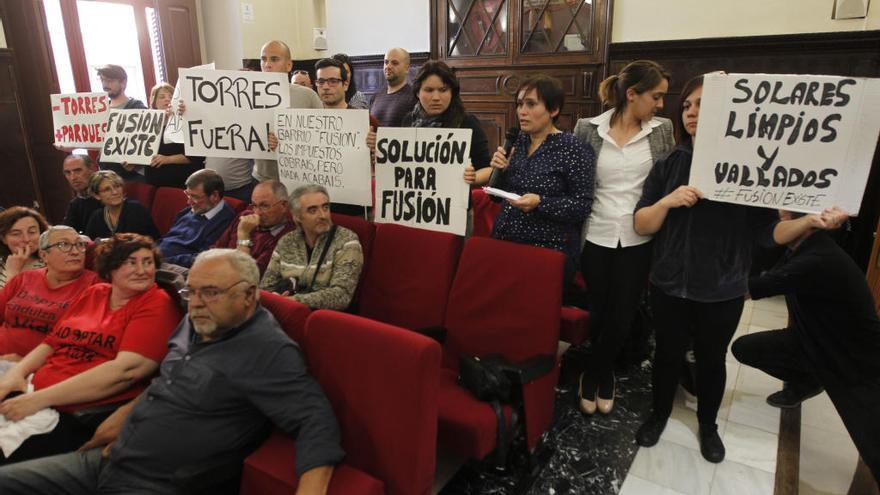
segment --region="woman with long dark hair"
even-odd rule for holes
[[[491,158],[488,148],[488,140],[477,118],[471,114],[467,113],[461,100],[459,83],[452,69],[445,62],[435,61],[427,61],[420,69],[413,81],[412,85],[417,101],[412,111],[403,118],[402,127],[424,127],[467,128],[472,130],[470,157],[471,164],[465,175],[465,181],[480,184],[487,182],[491,171],[489,164]]]
[[[656,162],[648,176],[634,214],[634,229],[640,235],[655,235],[650,280],[656,331],[656,346],[653,370],[653,413],[636,434],[636,442],[643,447],[655,446],[664,429],[671,411],[683,358],[687,348],[692,342],[696,364],[700,453],[710,462],[721,462],[725,455],[725,448],[717,432],[716,419],[726,381],[725,359],[728,347],[740,319],[747,291],[752,247],[755,241],[765,245],[789,243],[809,229],[831,227],[818,215],[808,215],[795,220],[779,221],[775,210],[705,200],[698,189],[688,184],[692,162],[693,144],[696,139],[703,80],[702,75],[687,82],[682,91],[676,126],[679,144],[668,156]]]
[[[651,236],[641,236],[633,230],[633,210],[641,194],[643,185],[652,165],[674,147],[673,126],[671,120],[655,116],[662,108],[670,77],[667,71],[654,61],[638,60],[627,65],[620,72],[607,78],[600,84],[599,95],[602,102],[611,108],[597,117],[580,119],[573,132],[596,153],[596,169],[592,210],[582,230],[581,270],[589,290],[591,352],[580,381],[579,408],[587,415],[598,410],[606,415],[612,410],[615,390],[614,364],[628,336],[642,291],[647,279],[651,253]]]

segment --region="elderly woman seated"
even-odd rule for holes
[[[155,284],[155,272],[161,261],[158,249],[150,239],[136,234],[118,234],[96,247],[96,270],[101,277],[111,282],[94,284],[73,301],[43,342],[0,378],[0,412],[7,420],[18,421],[45,408],[54,407],[60,412],[60,423],[49,433],[31,436],[10,456],[0,460],[1,464],[75,450],[93,435],[97,425],[118,405],[138,395],[156,371],[167,350],[166,340],[183,315],[173,298]],[[34,393],[16,394],[28,390],[27,378],[32,372]]]
[[[20,272],[44,266],[43,262],[37,257],[38,240],[40,235],[48,226],[44,217],[38,212],[30,208],[15,206],[0,212],[0,288],[4,287],[9,279],[11,279]]]
[[[89,191],[103,204],[102,208],[94,211],[90,217],[84,233],[93,239],[110,237],[117,233],[134,233],[149,236],[156,240],[159,236],[158,231],[147,208],[137,201],[125,198],[123,186],[123,179],[113,171],[106,170],[97,172],[91,177],[89,184]]]
[[[0,348],[0,359],[18,361],[42,342],[54,326],[57,320],[75,298],[97,281],[97,274],[84,268],[87,243],[72,227],[60,225],[50,227],[39,236],[39,258],[47,264],[45,268],[25,271],[12,278],[0,292]]]

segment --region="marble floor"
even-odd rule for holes
[[[728,352],[727,365],[727,385],[719,416],[719,431],[728,450],[725,461],[715,466],[702,459],[696,437],[695,401],[682,392],[678,398],[672,417],[658,445],[652,448],[639,450],[620,491],[621,495],[661,494],[666,495],[736,494],[773,495],[780,411],[767,405],[765,399],[767,395],[780,389],[781,382],[754,369],[742,366]],[[799,492],[803,495],[845,495],[850,484],[858,456],[854,446],[826,394],[821,394],[803,404],[802,413]],[[741,335],[785,326],[788,317],[782,297],[747,302],[735,338]]]
[[[557,393],[557,417],[549,434],[549,447],[538,453],[541,470],[529,480],[528,494],[585,494],[618,492],[623,495],[713,495],[736,494],[773,495],[780,414],[778,410],[766,404],[765,396],[780,389],[782,383],[758,371],[741,365],[728,352],[726,388],[718,418],[719,432],[728,450],[725,461],[716,465],[704,460],[699,451],[695,399],[680,389],[672,415],[659,443],[651,448],[638,448],[631,441],[634,430],[648,408],[648,373],[644,370],[633,372],[628,388],[631,404],[621,401],[616,434],[603,440],[604,445],[619,443],[602,456],[577,455],[576,449],[567,453],[568,445],[582,445],[603,432],[601,424],[578,415],[571,404],[573,391],[562,388]],[[800,468],[800,494],[805,495],[846,495],[857,460],[857,452],[826,394],[821,394],[802,405]],[[489,475],[460,457],[440,451],[433,493],[443,495],[477,493],[513,493],[511,477]],[[788,318],[782,297],[759,301],[747,301],[735,337],[749,333],[784,327]],[[613,462],[596,462],[594,458],[603,459],[615,458]]]

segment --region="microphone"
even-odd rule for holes
[[[517,127],[510,127],[505,134],[505,141],[503,147],[505,155],[509,158],[509,156],[514,144],[520,133],[520,129]],[[496,168],[492,170],[488,183],[488,187],[496,187],[496,185],[500,179],[504,171]]]

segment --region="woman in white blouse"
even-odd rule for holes
[[[629,333],[642,290],[647,280],[651,254],[651,237],[638,235],[633,228],[633,214],[645,180],[654,162],[674,147],[673,128],[671,120],[655,116],[663,107],[663,99],[668,89],[669,73],[654,61],[638,60],[627,65],[619,74],[610,76],[600,84],[599,93],[602,104],[613,107],[597,117],[579,120],[573,133],[593,148],[596,158],[595,188],[592,212],[585,223],[582,235],[583,246],[581,266],[590,296],[592,355],[580,380],[579,407],[587,415],[597,410],[606,414],[612,411],[615,387],[614,363]]]

